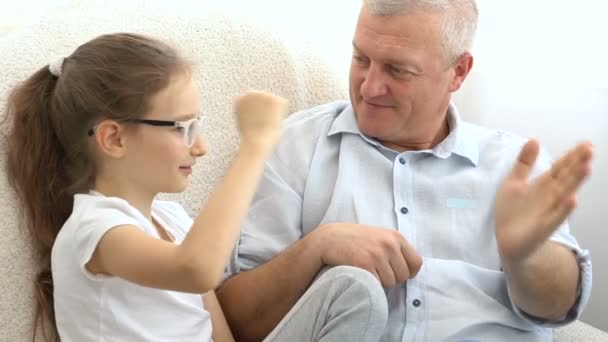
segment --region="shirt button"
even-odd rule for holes
[[[419,307],[421,305],[421,301],[417,299],[414,299],[412,303],[414,307]]]
[[[407,214],[409,212],[408,208],[404,207],[403,206],[400,210],[401,213],[403,214]]]
[[[406,162],[407,161],[403,158],[399,158],[399,161],[403,166]]]

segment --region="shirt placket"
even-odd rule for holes
[[[411,164],[413,155],[406,152],[396,156],[393,165],[393,184],[395,212],[397,216],[398,230],[406,239],[413,248],[417,248],[416,224],[415,220],[416,214],[413,204],[413,178]],[[402,298],[406,309],[406,315],[405,330],[403,334],[403,341],[424,341],[424,329],[423,324],[425,321],[426,309],[424,292],[421,283],[415,278],[407,281]]]

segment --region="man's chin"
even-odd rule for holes
[[[384,127],[378,126],[377,123],[364,120],[363,121],[359,123],[359,130],[365,135],[372,138],[377,138],[382,137],[384,132],[386,132],[386,128]]]

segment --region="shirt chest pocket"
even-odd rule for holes
[[[446,227],[446,236],[438,235],[445,241],[442,243],[450,245],[445,249],[451,254],[449,259],[459,260],[488,269],[495,270],[500,270],[500,263],[496,245],[495,232],[492,207],[494,202],[489,199],[484,199],[481,197],[456,197],[449,196],[445,198],[444,209],[448,217],[449,223]]]
[[[455,183],[453,182],[432,187],[426,187],[426,191],[416,193],[416,203],[421,206],[418,211],[426,211],[426,215],[419,215],[416,220],[417,230],[421,251],[425,255],[436,258],[461,261],[492,270],[500,270],[500,260],[497,252],[493,214],[494,201],[492,187],[477,181]]]

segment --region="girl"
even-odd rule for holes
[[[286,100],[266,93],[251,92],[236,99],[235,112],[241,139],[239,151],[225,177],[193,222],[179,204],[154,199],[159,192],[184,192],[195,161],[207,152],[202,130],[199,92],[192,79],[189,64],[174,50],[158,40],[134,34],[112,34],[98,37],[81,46],[71,55],[42,68],[15,89],[9,98],[7,110],[11,126],[8,138],[8,176],[22,203],[29,227],[43,262],[37,281],[38,298],[37,321],[44,315],[49,323],[43,331],[46,339],[68,341],[188,341],[233,340],[213,291],[222,278],[223,270],[267,158],[280,135],[281,120],[286,111]]]

